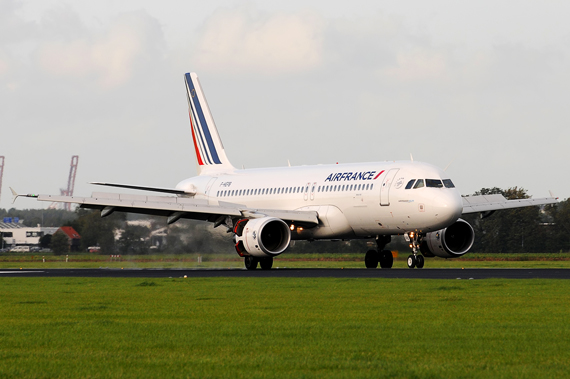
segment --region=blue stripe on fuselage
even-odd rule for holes
[[[206,138],[208,149],[210,153],[215,164],[222,164],[219,158],[209,130],[208,125],[206,122],[198,96],[196,95],[194,98],[195,102],[194,102],[196,109],[196,114],[199,118],[204,137]],[[195,93],[195,88],[189,73],[186,74],[186,79],[189,86],[190,93],[193,89]]]

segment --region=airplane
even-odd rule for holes
[[[114,212],[126,212],[165,216],[169,225],[180,219],[191,219],[212,222],[214,227],[225,226],[232,234],[236,252],[244,261],[245,269],[271,269],[274,258],[285,252],[292,240],[343,240],[362,239],[375,240],[377,248],[365,252],[365,268],[392,268],[394,255],[386,248],[394,235],[403,235],[412,250],[406,262],[409,268],[424,268],[425,257],[457,258],[467,253],[473,244],[475,236],[472,226],[460,217],[465,214],[480,213],[485,218],[497,210],[557,203],[557,198],[507,200],[501,195],[491,195],[462,197],[449,176],[444,170],[430,164],[413,161],[395,161],[249,169],[236,169],[227,158],[224,147],[196,73],[186,73],[184,77],[188,104],[192,139],[196,158],[198,176],[183,180],[172,188],[101,182],[90,184],[156,192],[154,196],[96,192],[89,197],[25,194],[19,195],[13,190],[14,200],[20,196],[35,198],[39,201],[74,203],[81,207],[100,210],[102,218]]]

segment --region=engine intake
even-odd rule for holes
[[[420,248],[423,255],[427,257],[432,257],[436,256],[444,258],[453,258],[461,256],[468,252],[474,242],[475,233],[471,225],[462,219],[458,219],[457,222],[446,228],[435,232],[428,233],[422,241]]]
[[[234,238],[236,245],[236,250],[240,256],[247,255],[251,255],[257,257],[275,256],[281,254],[289,245],[291,238],[291,232],[287,223],[278,218],[268,217],[254,219],[244,219],[237,222],[234,231]]]

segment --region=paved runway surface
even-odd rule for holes
[[[91,277],[144,278],[177,278],[186,276],[190,278],[213,277],[293,277],[300,278],[304,277],[311,278],[327,277],[336,278],[385,278],[426,279],[485,279],[494,278],[517,279],[531,279],[535,278],[550,279],[570,279],[570,269],[447,269],[426,268],[422,269],[286,269],[258,270],[250,271],[243,269],[26,269],[22,270],[14,269],[8,269],[0,270],[0,277]]]

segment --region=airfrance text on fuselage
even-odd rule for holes
[[[325,180],[325,182],[330,181],[341,181],[364,180],[372,180],[376,179],[378,175],[375,176],[376,171],[369,171],[365,172],[359,172],[351,173],[353,172],[337,173],[331,173]]]

